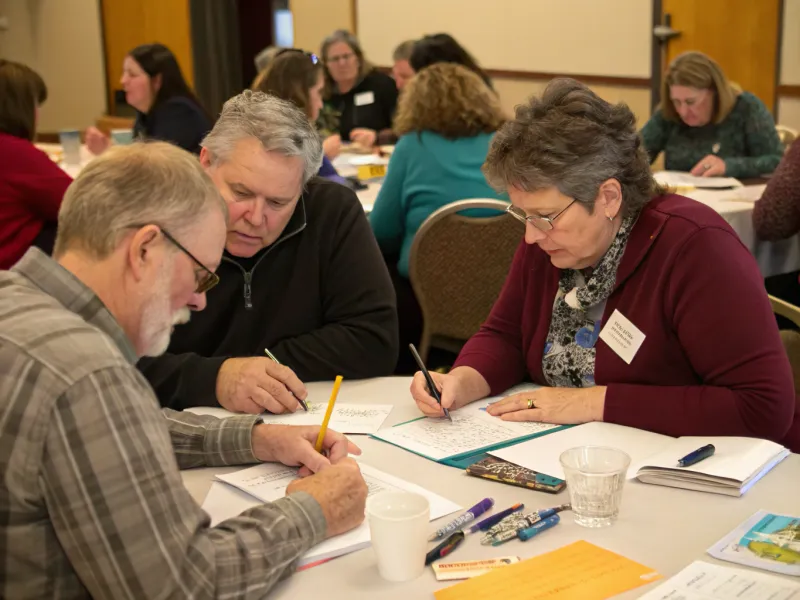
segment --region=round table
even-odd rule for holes
[[[565,512],[561,524],[529,542],[513,541],[496,548],[481,546],[477,536],[471,536],[451,555],[454,561],[513,555],[528,558],[583,539],[653,568],[666,577],[673,575],[696,559],[719,562],[704,553],[707,549],[759,509],[798,515],[800,505],[800,455],[792,454],[741,498],[669,488],[630,481],[626,484],[620,518],[613,527],[593,530],[580,527]],[[524,502],[527,510],[550,507],[569,500],[567,493],[547,494],[467,476],[464,471],[438,464],[386,443],[363,436],[350,436],[363,450],[362,461],[440,494],[468,508],[484,497],[494,497],[498,511],[517,502]],[[414,581],[400,584],[389,583],[379,577],[373,552],[365,549],[298,573],[277,586],[270,598],[312,598],[321,596],[328,600],[351,600],[355,598],[378,598],[382,600],[431,598],[434,591],[458,582],[437,582],[430,568]],[[391,403],[395,407],[383,426],[388,427],[419,416],[408,391],[411,378],[380,378],[360,381],[346,381],[342,386],[338,400],[353,403]],[[197,502],[201,504],[216,473],[235,471],[243,467],[187,470],[183,472],[184,483]],[[311,400],[327,401],[332,384],[323,382],[307,385]],[[619,598],[636,598],[653,588],[653,583],[622,594]]]

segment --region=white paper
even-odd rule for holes
[[[632,361],[645,339],[645,334],[634,324],[618,310],[615,309],[610,317],[608,321],[599,334],[599,338],[605,342],[623,361],[630,365]]]
[[[558,457],[565,451],[578,446],[610,446],[626,452],[631,458],[632,463],[627,475],[629,479],[635,477],[637,471],[632,468],[634,464],[660,451],[675,440],[671,437],[642,430],[609,423],[592,422],[556,432],[504,448],[489,452],[489,454],[520,466],[561,479],[566,478]]]
[[[705,188],[723,188],[742,187],[743,184],[737,179],[729,177],[700,177],[694,176],[687,172],[669,171],[660,171],[653,174],[657,182],[663,185],[680,188],[682,187]]]
[[[296,469],[270,463],[256,466],[232,473],[217,475],[217,479],[231,485],[214,483],[203,504],[203,508],[211,517],[213,525],[239,514],[243,511],[264,502],[274,501],[285,496],[286,487],[296,478]],[[433,520],[460,510],[461,506],[422,487],[385,473],[366,464],[360,463],[361,471],[368,486],[370,495],[386,490],[397,490],[417,493],[426,497],[430,504],[430,518]],[[354,530],[327,540],[313,548],[300,560],[300,566],[355,551],[369,545],[371,534],[366,520]]]
[[[390,404],[359,404],[337,403],[329,422],[329,428],[340,433],[351,434],[376,434],[394,407]],[[261,415],[265,423],[273,424],[318,426],[322,424],[327,405],[323,403],[309,402],[309,412],[304,411],[301,407],[294,413],[276,415],[265,413]],[[205,414],[223,419],[237,414],[218,407],[194,407],[185,410],[198,414]]]
[[[423,418],[382,430],[374,436],[378,438],[437,461],[450,457],[559,427],[560,425],[532,422],[509,422],[487,414],[484,409],[491,403],[499,401],[502,397],[491,397],[451,412],[452,422],[445,418]],[[510,389],[503,397],[521,392],[535,390],[539,386],[523,385]]]
[[[642,596],[639,600],[800,600],[800,583],[772,575],[717,565],[700,561],[695,561],[669,580]]]
[[[354,102],[355,106],[363,106],[373,104],[375,101],[375,97],[373,91],[367,91],[354,95]]]

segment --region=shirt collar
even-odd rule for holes
[[[68,310],[78,315],[88,323],[96,327],[109,336],[129,363],[135,364],[139,359],[131,342],[118,322],[96,294],[69,271],[35,247],[29,249],[23,257],[11,270],[25,277],[45,293],[58,301]]]

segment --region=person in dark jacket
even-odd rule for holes
[[[195,154],[200,153],[200,143],[212,126],[212,121],[184,78],[176,58],[168,48],[161,44],[149,44],[136,47],[124,59],[121,82],[126,94],[126,102],[138,112],[134,126],[134,137],[141,139],[155,139],[171,143]],[[86,145],[95,154],[100,154],[110,146],[110,139],[95,127],[89,127],[86,132]]]
[[[440,63],[454,63],[463,66],[479,75],[489,88],[493,89],[491,80],[487,73],[481,68],[476,60],[457,40],[447,33],[439,33],[431,35],[426,35],[415,43],[409,58],[409,64],[411,68],[416,73],[429,66]]]
[[[230,216],[224,256],[217,272],[221,283],[208,292],[206,309],[193,315],[191,322],[176,329],[166,355],[141,361],[139,367],[156,391],[162,405],[174,408],[219,404],[230,410],[249,412],[296,410],[306,392],[300,380],[332,380],[337,374],[352,379],[390,375],[398,356],[397,311],[392,283],[362,207],[353,192],[343,186],[315,177],[323,157],[320,139],[305,113],[289,102],[261,93],[248,90],[226,102],[215,128],[204,141],[200,160],[228,204]],[[268,348],[284,366],[276,365],[264,355]]]
[[[342,140],[354,142],[364,147],[371,147],[378,143],[384,143],[394,138],[391,129],[398,96],[398,91],[394,79],[378,70],[365,58],[356,37],[344,30],[337,30],[323,42],[320,54],[326,68],[326,80],[325,99],[329,109],[338,113],[338,133]]]

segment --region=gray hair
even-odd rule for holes
[[[398,45],[395,49],[393,53],[393,61],[400,61],[402,60],[409,61],[413,52],[416,40],[407,40]]]
[[[134,228],[148,224],[156,224],[174,234],[188,230],[212,210],[219,210],[226,220],[228,216],[227,206],[210,178],[204,171],[196,157],[182,149],[164,142],[139,142],[130,145],[113,147],[87,165],[67,190],[60,208],[54,256],[59,257],[69,250],[80,250],[101,261],[113,253],[122,238]]]
[[[585,85],[573,79],[554,79],[547,87],[540,98],[534,96],[526,103],[517,107],[515,117],[500,128],[492,141],[483,170],[488,182],[498,190],[505,191],[511,186],[527,191],[556,187],[561,193],[580,202],[592,213],[600,184],[609,179],[616,179],[622,188],[622,212],[625,217],[636,215],[651,198],[663,191],[653,179],[647,155],[636,127],[635,115],[624,102],[613,105],[600,98]]]
[[[247,90],[225,102],[218,120],[210,133],[206,136],[201,145],[209,151],[213,162],[228,160],[236,144],[243,139],[252,137],[258,139],[265,151],[278,153],[287,157],[302,157],[304,164],[303,185],[318,172],[322,163],[323,150],[320,136],[309,120],[306,114],[292,103],[264,93]]]

